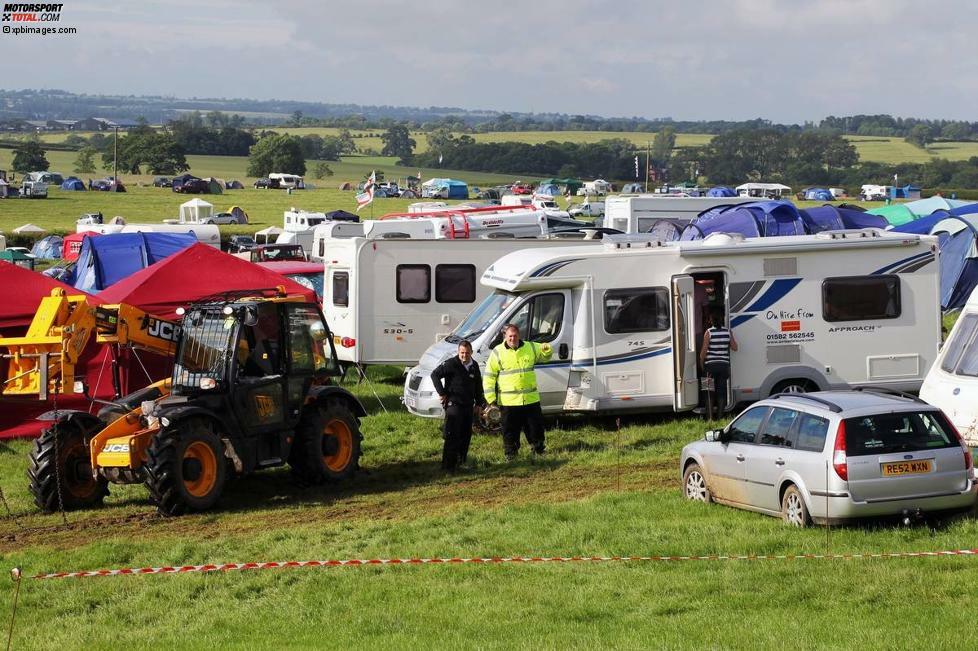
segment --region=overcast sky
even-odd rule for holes
[[[953,0],[924,3],[905,0],[696,0],[670,1],[506,0],[397,3],[369,0],[316,3],[291,0],[170,0],[165,3],[65,0],[60,26],[77,26],[77,36],[0,36],[0,56],[6,65],[3,88],[56,88],[85,93],[293,99],[334,103],[451,107],[527,112],[738,120],[760,117],[779,122],[816,121],[830,114],[885,113],[897,116],[977,120],[978,60],[974,55],[978,16],[971,1]]]

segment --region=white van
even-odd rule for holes
[[[978,447],[978,340],[978,288],[972,292],[954,325],[937,359],[929,371],[920,390],[920,397],[929,403],[940,408],[948,417],[969,445]]]
[[[472,340],[475,359],[484,364],[506,323],[518,323],[525,339],[552,344],[554,359],[536,370],[544,412],[612,412],[692,409],[699,404],[700,382],[697,358],[708,312],[719,309],[726,317],[740,347],[733,355],[729,403],[758,400],[779,392],[872,385],[910,391],[917,390],[937,353],[940,336],[940,293],[936,238],[868,229],[789,237],[752,238],[716,233],[700,241],[662,242],[640,235],[606,237],[601,247],[558,249],[526,249],[504,256],[485,271],[481,282],[494,289],[442,343],[432,346],[407,376],[403,399],[411,413],[435,418],[443,413],[430,379],[431,371],[454,352],[454,343],[463,338]]]
[[[570,217],[586,217],[597,218],[605,215],[605,202],[601,201],[593,201],[587,200],[572,207],[569,211]]]

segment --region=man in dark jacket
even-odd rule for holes
[[[484,407],[486,403],[482,386],[482,379],[478,364],[472,358],[472,345],[463,339],[458,345],[458,354],[439,365],[432,373],[431,378],[445,409],[444,442],[442,461],[442,469],[449,471],[455,470],[459,463],[466,463],[472,432],[474,406]]]

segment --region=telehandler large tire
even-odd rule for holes
[[[343,480],[351,477],[357,471],[361,449],[361,435],[357,418],[340,399],[328,399],[325,404],[308,404],[295,432],[295,439],[288,462],[301,483],[317,484],[327,480]]]
[[[211,508],[221,496],[226,479],[227,467],[221,441],[207,422],[195,419],[179,422],[175,428],[162,430],[155,435],[147,451],[146,476],[145,483],[160,514],[170,516],[181,515],[189,511],[202,511]]]
[[[28,469],[29,489],[34,498],[35,503],[42,511],[50,513],[62,509],[69,510],[100,506],[108,492],[107,480],[100,476],[93,476],[88,443],[90,438],[77,423],[63,422],[44,430],[34,443],[30,456],[30,464]]]

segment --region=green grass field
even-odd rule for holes
[[[176,576],[148,576],[50,581],[23,580],[13,649],[225,648],[709,648],[738,649],[911,648],[921,638],[937,649],[968,647],[976,558],[957,557],[902,560],[697,562],[301,569]],[[451,556],[843,553],[971,548],[978,537],[978,521],[969,516],[932,528],[880,524],[831,529],[792,530],[776,519],[719,506],[685,502],[680,495],[677,462],[681,445],[701,435],[707,424],[695,418],[655,417],[624,419],[619,434],[613,420],[566,420],[549,425],[549,456],[504,464],[498,438],[477,434],[473,447],[474,469],[452,477],[440,473],[438,423],[398,411],[399,376],[373,374],[373,385],[353,387],[367,406],[362,472],[351,483],[299,490],[284,469],[265,471],[230,484],[217,510],[168,520],[155,516],[142,486],[114,488],[104,508],[61,515],[38,515],[26,490],[26,442],[0,445],[0,485],[15,516],[0,516],[0,570],[18,566],[28,574],[64,570],[276,560]],[[5,576],[0,577],[0,621],[7,624],[14,586]],[[392,413],[381,412],[374,389]]]
[[[862,136],[846,136],[855,146],[862,161],[894,164],[906,162],[915,163],[927,162],[934,157],[952,160],[966,160],[973,156],[978,156],[978,142],[939,142],[922,149],[905,142],[903,138]],[[623,138],[634,143],[637,149],[644,149],[654,137],[655,133],[637,132],[573,131],[543,132],[539,131],[497,132],[471,135],[478,142],[523,142],[531,144],[538,144],[550,141],[589,143],[611,138]],[[360,151],[381,151],[383,144],[380,137],[384,130],[353,130],[351,132]],[[273,129],[281,133],[304,135],[337,136],[340,128],[316,127],[282,127]],[[676,147],[694,147],[706,145],[714,136],[707,134],[677,134]],[[417,142],[416,153],[424,153],[429,148],[425,133],[416,132],[411,135]],[[40,137],[43,142],[62,142],[66,133],[41,133]],[[67,164],[61,164],[60,169],[70,171],[75,154],[69,152]],[[58,152],[49,152],[49,158],[52,162],[52,169],[56,169],[52,157],[58,157]],[[7,164],[4,155],[0,149],[0,163]],[[91,135],[86,132],[79,132],[84,136]],[[196,157],[204,159],[213,157]]]

